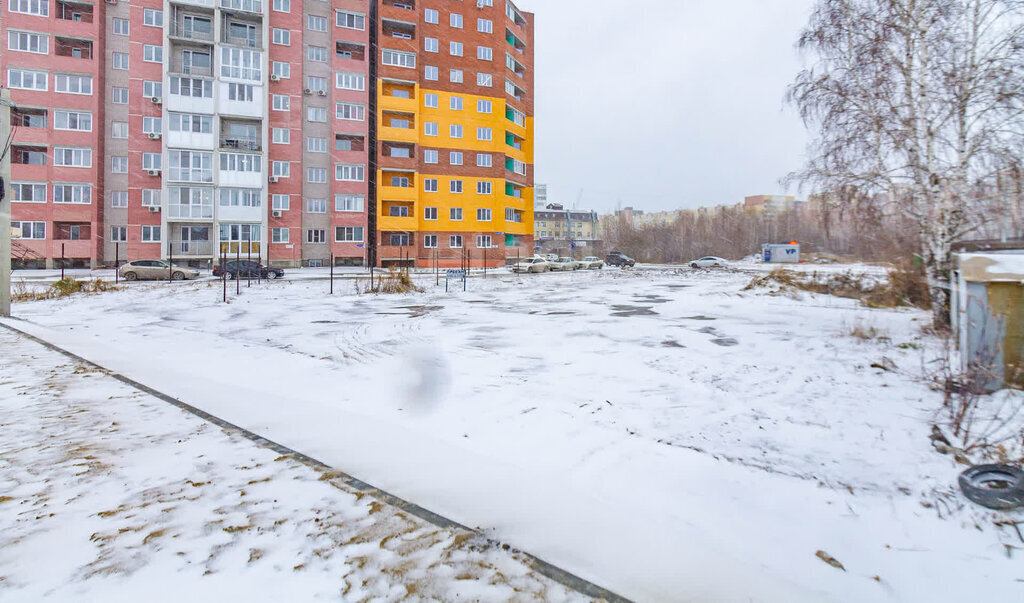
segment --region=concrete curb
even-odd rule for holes
[[[331,479],[325,480],[341,490],[341,484],[421,519],[440,528],[463,531],[485,538],[482,533],[387,492],[343,472],[339,471],[320,461],[211,414],[102,366],[54,344],[0,321],[1,326],[44,347],[97,370],[125,384],[215,425],[227,432],[243,437],[262,447],[272,450],[283,456],[288,456],[316,471],[331,474]],[[629,600],[547,562],[525,551],[518,551],[531,569],[575,591],[598,600],[619,603],[631,603]]]

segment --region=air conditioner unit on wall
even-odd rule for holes
[[[312,89],[307,88],[305,89],[304,90],[304,94],[309,95],[313,93]]]
[[[158,105],[162,104],[162,98],[160,97],[151,97],[151,102]]]
[[[149,206],[148,209],[150,213],[156,213],[160,212],[161,208],[158,206]]]
[[[275,218],[280,218],[283,216],[283,212],[279,210],[276,210],[272,212],[272,216]]]
[[[150,132],[149,134],[148,132],[148,137],[153,140],[157,140],[161,137],[160,133],[154,132]]]
[[[276,183],[279,181],[279,177],[277,176],[271,176],[268,178],[268,182],[271,183]]]
[[[156,169],[149,169],[151,170],[147,170],[147,174],[151,176],[159,176],[160,174],[160,170]]]
[[[326,96],[327,94],[326,90],[318,90],[317,93],[320,96]]]
[[[270,77],[270,81],[274,82],[278,82],[282,78],[277,74],[271,74]]]

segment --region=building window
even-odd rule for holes
[[[426,37],[424,40],[424,51],[426,52],[435,53],[439,52],[439,42],[437,38]]]
[[[142,194],[142,207],[159,207],[161,204],[161,189],[143,189]],[[212,191],[212,189],[204,189],[196,188],[191,190],[197,195],[198,199],[192,201],[193,204],[202,204],[202,196],[204,191]],[[187,193],[185,199],[181,199],[180,194],[182,190],[187,191],[190,189],[177,188],[179,189],[171,189],[172,191],[177,190],[179,194],[179,201],[183,204],[188,204]],[[212,204],[212,199],[208,198],[208,205]]]
[[[327,204],[326,199],[311,198],[306,200],[306,213],[318,213],[322,214],[327,212]]]
[[[228,83],[228,100],[244,102],[252,102],[254,97],[254,86],[246,84],[234,83]]]
[[[390,235],[390,246],[409,246],[409,234],[405,233],[394,233]]]
[[[452,179],[450,182],[450,192],[454,194],[461,194],[463,191],[463,181],[458,179]]]
[[[364,195],[344,194],[335,194],[335,212],[362,212],[364,208]]]
[[[289,30],[278,28],[272,28],[272,43],[278,45],[290,46],[290,36],[291,32]]]
[[[272,128],[272,142],[275,144],[290,144],[290,130],[286,128]]]
[[[276,61],[272,63],[272,74],[277,77],[281,79],[290,79],[290,63]]]
[[[492,183],[489,181],[478,181],[477,186],[477,194],[482,195],[492,195]]]
[[[213,84],[212,80],[174,76],[170,76],[170,90],[171,94],[197,98],[212,98],[213,94]]]
[[[272,176],[279,178],[286,178],[290,177],[290,162],[284,161],[272,161]]]
[[[204,115],[181,113],[169,113],[169,131],[176,131],[212,134],[212,116]]]
[[[363,14],[347,11],[342,11],[338,10],[336,14],[336,23],[337,27],[358,30],[365,30],[365,17]]]
[[[315,168],[309,167],[306,172],[306,181],[310,183],[327,183],[327,170],[324,168]]]
[[[424,122],[424,131],[425,135],[430,136],[438,136],[438,122]]]
[[[463,151],[451,151],[449,158],[449,164],[457,166],[463,165]]]
[[[492,167],[492,157],[490,154],[478,153],[476,159],[476,165],[479,167]]]
[[[423,240],[423,244],[425,248],[438,248],[438,235],[424,235]]]
[[[272,210],[277,211],[288,211],[290,208],[290,195],[286,194],[272,194]]]
[[[162,118],[158,117],[151,117],[147,116],[143,118],[143,124],[142,129],[143,133],[148,134],[154,133],[158,134],[162,133]]]
[[[128,122],[111,122],[111,137],[117,139],[128,139]]]
[[[10,12],[45,17],[49,16],[49,0],[10,0],[8,3],[8,9]]]
[[[324,229],[308,229],[307,232],[307,243],[316,244],[321,244],[326,243],[326,235]]]
[[[431,81],[437,81],[439,77],[439,72],[438,67],[434,66],[426,66],[424,70],[424,79]]]
[[[424,150],[424,164],[438,164],[438,150]]]
[[[438,192],[438,178],[423,178],[424,186],[424,192]]]
[[[14,89],[21,89],[41,91],[46,91],[48,88],[48,76],[47,72],[12,68],[8,68],[8,87]]]
[[[493,84],[493,78],[492,74],[486,73],[477,73],[477,85],[483,87],[491,87]]]
[[[477,57],[479,60],[492,61],[493,59],[493,49],[489,47],[479,46],[477,49]]]
[[[318,46],[307,46],[307,59],[313,62],[327,62],[327,48]]]
[[[274,111],[290,111],[290,97],[286,95],[273,94],[272,99],[272,107]]]
[[[48,46],[49,36],[37,33],[8,30],[8,49],[15,51],[39,54],[48,54]]]
[[[108,191],[108,197],[110,201],[110,206],[113,208],[126,208],[128,205],[128,191]]]
[[[463,18],[461,14],[453,13],[450,16],[450,26],[454,28],[459,28],[460,30],[463,26]]]
[[[436,221],[438,218],[438,209],[435,207],[424,207],[424,220],[432,221]]]
[[[311,137],[307,137],[306,141],[307,143],[307,151],[317,153],[327,153],[327,138]]]
[[[450,235],[449,242],[449,247],[453,249],[461,249],[463,246],[463,239],[462,235]]]
[[[427,8],[429,9],[425,9],[424,20],[426,23],[433,24],[439,24],[439,11],[435,9],[431,9]]]
[[[385,65],[409,68],[416,68],[415,53],[404,52],[387,49],[382,49],[382,63]]]
[[[327,32],[327,18],[314,15],[307,15],[307,29],[312,31]]]
[[[162,154],[158,153],[143,153],[143,170],[158,170],[162,169]]]
[[[339,226],[335,228],[335,242],[363,242],[363,227],[347,226]]]
[[[74,94],[87,95],[92,95],[92,77],[83,75],[59,74],[55,74],[55,92]]]
[[[110,231],[110,242],[127,242],[126,230],[127,230],[126,226],[111,226]]]
[[[221,47],[221,68],[220,73],[221,77],[258,81],[262,81],[262,55],[260,51],[231,47]]]
[[[112,87],[111,92],[112,104],[128,104],[129,100],[129,95],[128,88],[120,87]]]
[[[13,191],[13,201],[27,203],[46,203],[46,183],[20,183],[16,182],[11,184]]]
[[[209,152],[188,151],[180,150],[172,150],[168,152],[169,160],[168,179],[173,180],[191,182],[200,182],[209,183],[213,181],[213,175],[212,164],[213,154]]]
[[[219,154],[220,160],[220,170],[225,171],[249,173],[258,173],[262,171],[262,155],[242,153],[222,153]]]
[[[463,221],[463,208],[450,208],[450,220],[455,221]]]
[[[450,55],[459,57],[463,56],[463,45],[461,42],[451,41],[450,44]]]
[[[146,8],[144,11],[144,26],[163,27],[163,11],[154,9]]]
[[[84,112],[61,110],[54,110],[54,128],[60,130],[65,130],[89,132],[92,131],[92,114],[89,112]],[[127,138],[127,131],[124,137]]]
[[[485,33],[493,33],[493,23],[491,20],[487,19],[478,18],[478,23],[477,28],[478,32]]]
[[[143,225],[141,231],[141,242],[160,242],[161,236],[161,226],[147,226]]]
[[[112,53],[113,69],[124,70],[129,70],[129,55],[126,53],[115,52]]]
[[[453,95],[450,98],[450,109],[453,110],[459,110],[459,111],[463,110],[463,99],[461,96]]]
[[[365,121],[365,105],[353,103],[339,102],[336,105],[336,118],[342,120],[361,121]]]
[[[340,181],[363,182],[365,178],[365,164],[336,164],[336,173],[335,180]]]
[[[91,204],[91,193],[92,189],[91,185],[83,184],[65,184],[55,183],[53,186],[53,199],[54,203],[63,204]]]
[[[463,71],[460,69],[450,69],[450,83],[463,83]]]
[[[361,91],[365,91],[366,78],[363,74],[348,72],[336,72],[336,88],[340,89]]]
[[[319,107],[307,107],[307,121],[312,122],[327,122],[327,109]]]
[[[144,45],[144,56],[143,58],[144,62],[148,62],[163,63],[163,47],[155,45]]]
[[[158,81],[151,81],[145,80],[143,83],[143,96],[146,98],[159,98],[163,96],[162,91],[162,82]]]
[[[478,208],[477,211],[477,220],[483,222],[490,222],[492,219],[492,213],[491,209],[487,208]]]
[[[427,108],[439,108],[439,98],[438,94],[434,93],[424,93],[424,106]]]
[[[92,166],[92,150],[87,148],[58,147],[54,147],[54,165],[56,166],[88,168]]]
[[[260,189],[219,188],[219,206],[224,207],[261,207],[261,193]]]
[[[492,129],[488,127],[478,127],[477,132],[477,140],[482,141],[491,141],[493,138]]]
[[[272,238],[272,243],[289,243],[289,228],[271,228]]]
[[[272,5],[272,10],[279,12],[287,13],[290,12],[290,0],[273,0]]]
[[[11,228],[17,232],[20,232],[20,236],[12,237],[16,239],[28,239],[41,240],[46,238],[45,234],[46,230],[46,223],[42,221],[11,221]]]
[[[463,134],[463,126],[458,124],[451,124],[450,129],[450,138],[461,139]]]
[[[492,248],[492,237],[489,235],[478,235],[476,243],[477,248],[482,249],[487,249]]]
[[[113,34],[118,35],[122,35],[126,36],[129,35],[129,20],[121,18],[112,18],[112,24]]]

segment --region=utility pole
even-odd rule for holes
[[[0,316],[8,318],[11,314],[11,270],[12,266],[11,231],[11,200],[13,196],[10,181],[10,148],[9,144],[11,135],[10,108],[10,91],[4,87],[0,92]]]

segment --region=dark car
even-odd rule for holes
[[[632,267],[636,264],[635,260],[618,251],[613,251],[608,253],[605,259],[605,263],[610,266]]]
[[[213,277],[220,277],[226,274],[226,278],[230,280],[237,278],[254,278],[275,279],[284,277],[284,270],[280,268],[264,266],[258,262],[249,260],[231,260],[220,266],[213,267]]]

